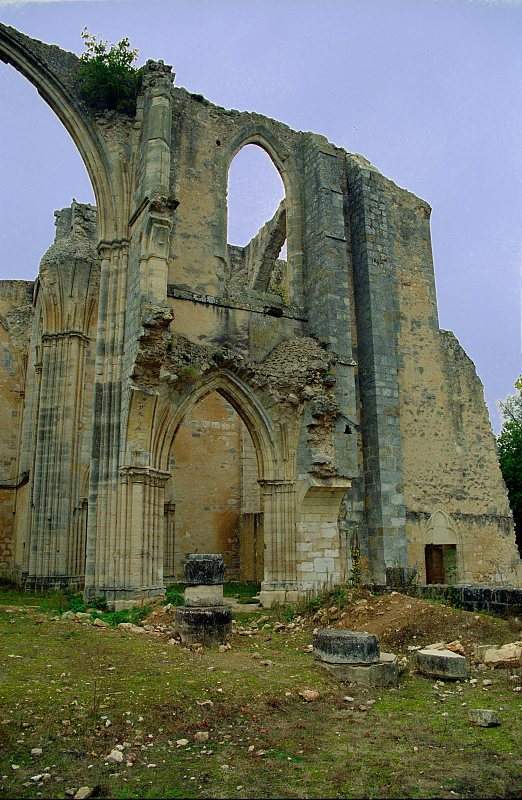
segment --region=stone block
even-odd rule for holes
[[[489,709],[470,709],[468,715],[470,720],[474,725],[482,727],[492,727],[499,726],[501,723],[500,719],[494,711]]]
[[[187,554],[185,561],[184,568],[185,580],[188,585],[201,585],[224,584],[224,562],[222,554],[196,554]]]
[[[204,607],[221,606],[224,604],[223,595],[223,584],[213,584],[211,585],[192,585],[185,588],[184,594],[185,606],[190,607]]]
[[[389,688],[396,687],[398,683],[399,672],[397,656],[394,654],[382,652],[378,662],[370,664],[336,664],[320,661],[318,663],[341,682],[347,682],[356,684],[370,688]]]
[[[321,661],[334,664],[365,664],[378,663],[380,656],[380,651],[378,639],[375,635],[364,632],[351,631],[334,629],[322,629],[315,634],[313,642],[314,657]]]
[[[227,605],[219,607],[200,608],[192,607],[180,607],[176,609],[176,627],[183,643],[193,643],[200,642],[207,645],[223,643],[231,632],[232,626],[232,611]]]
[[[469,666],[466,658],[451,651],[446,649],[436,649],[426,648],[421,650],[417,651],[416,657],[417,667],[420,672],[427,676],[432,677],[453,680],[463,680],[469,678]]]

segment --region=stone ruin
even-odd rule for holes
[[[261,603],[284,602],[354,577],[379,584],[416,577],[422,583],[521,583],[520,560],[482,388],[473,364],[452,333],[439,329],[427,203],[382,175],[370,162],[314,133],[297,131],[259,114],[225,109],[174,85],[172,68],[160,61],[145,64],[135,116],[89,110],[78,94],[78,57],[0,24],[0,57],[29,79],[67,128],[88,170],[98,206],[77,204],[56,213],[56,240],[43,257],[36,281],[0,281],[0,573],[30,590],[65,587],[84,590],[87,600],[102,596],[116,609],[164,594],[165,584],[181,578],[187,553],[220,552],[231,578],[261,582]],[[263,148],[282,178],[286,198],[245,248],[227,242],[227,177],[233,157],[248,143]]]

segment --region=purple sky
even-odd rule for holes
[[[0,0],[0,20],[40,39],[80,53],[82,27],[112,42],[126,35],[140,52],[139,64],[147,58],[161,58],[174,65],[177,83],[225,107],[257,111],[285,122],[295,129],[317,131],[349,151],[363,153],[386,175],[428,201],[433,206],[432,231],[441,327],[452,329],[477,365],[495,425],[499,424],[494,402],[508,394],[521,369],[520,273],[522,249],[522,0],[203,0],[90,0],[19,3],[15,0]],[[92,191],[81,159],[67,133],[29,83],[14,71],[0,63],[0,166],[2,178],[0,239],[2,246],[0,278],[34,278],[40,257],[54,236],[53,210],[76,200],[92,201]],[[244,242],[273,211],[281,194],[279,178],[262,152],[248,147],[233,164],[230,197],[230,240]]]

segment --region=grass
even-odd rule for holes
[[[338,684],[315,664],[306,649],[311,637],[309,629],[274,632],[270,627],[253,636],[233,635],[231,650],[194,652],[159,639],[55,619],[43,609],[25,607],[15,593],[0,593],[0,797],[65,797],[66,789],[87,785],[96,789],[96,797],[132,798],[223,797],[347,797],[517,797],[522,790],[521,694],[515,694],[506,672],[478,673],[479,684],[447,684],[442,689],[416,675],[406,676],[397,690],[367,692],[357,687]],[[474,728],[467,721],[467,708],[492,707],[502,717],[502,726],[495,729]],[[262,610],[236,615],[243,626],[262,615],[274,621],[279,615]],[[118,744],[125,746],[123,764],[109,764],[104,757]],[[305,687],[319,690],[320,700],[307,704],[298,694]],[[207,743],[195,744],[192,734],[205,729],[210,735]],[[481,687],[484,675],[493,681],[492,687]],[[44,772],[51,776],[43,781],[30,780]],[[42,747],[42,756],[30,756],[34,747]],[[177,745],[179,739],[188,739],[188,745]],[[10,604],[21,610],[8,611]]]

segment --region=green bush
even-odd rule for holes
[[[92,109],[100,111],[113,110],[132,116],[136,109],[136,100],[140,86],[141,76],[139,71],[134,65],[137,58],[137,50],[131,48],[128,38],[122,38],[118,43],[111,45],[103,40],[99,41],[85,29],[81,34],[86,50],[81,56],[79,72],[79,84],[81,96]]]
[[[184,588],[182,584],[172,584],[166,588],[166,594],[165,599],[163,602],[164,605],[169,604],[176,606],[180,606],[184,605]]]

